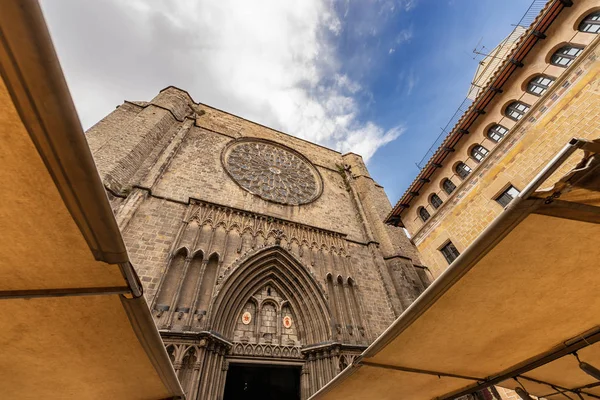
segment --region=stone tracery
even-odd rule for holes
[[[320,195],[322,188],[321,179],[316,169],[304,157],[292,150],[275,143],[253,139],[243,139],[235,142],[226,149],[223,154],[223,165],[233,179],[244,189],[267,200],[283,204],[296,205],[308,203],[316,199]]]

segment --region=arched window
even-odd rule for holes
[[[424,207],[420,207],[418,211],[419,215],[423,222],[425,222],[430,218],[430,214],[429,213]]]
[[[449,179],[447,178],[443,180],[442,185],[443,190],[448,194],[451,194],[456,188],[455,184]]]
[[[440,197],[436,194],[432,194],[430,198],[430,202],[432,206],[436,209],[437,209],[441,206],[443,202]]]
[[[501,125],[497,124],[496,124],[489,129],[487,133],[487,137],[493,141],[497,143],[498,142],[507,134],[508,130],[508,129]]]
[[[551,77],[543,75],[539,75],[530,80],[527,86],[527,92],[528,92],[537,96],[540,96],[545,93],[550,86],[554,81],[555,79]]]
[[[576,47],[572,45],[566,45],[557,50],[551,57],[551,64],[566,68],[571,64],[576,57],[580,55],[583,50],[584,49],[580,47]]]
[[[486,148],[480,145],[477,145],[471,149],[471,157],[477,161],[478,162],[482,161],[487,155],[489,152]]]
[[[456,167],[455,170],[457,174],[460,178],[465,179],[471,172],[472,171],[470,167],[464,163],[460,162]]]
[[[517,101],[515,101],[508,105],[505,112],[506,116],[516,121],[520,120],[527,111],[529,110],[530,106],[524,103]]]
[[[582,32],[593,33],[600,33],[600,10],[592,13],[585,17],[583,21],[579,24],[578,30]]]

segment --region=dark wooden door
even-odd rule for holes
[[[300,368],[296,367],[267,365],[243,364],[230,364],[227,374],[224,397],[224,400],[300,400]]]

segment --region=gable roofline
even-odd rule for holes
[[[195,101],[189,92],[185,90],[173,85],[169,85],[158,92],[161,93],[169,89],[174,89],[179,91],[185,94],[189,99],[193,103],[199,106],[206,107],[225,114],[230,115],[234,117],[250,123],[257,126],[267,129],[276,133],[281,134],[324,149],[338,154],[342,155],[341,151],[339,151],[321,144],[313,142],[295,135],[281,131],[277,129],[268,126],[249,119],[216,107],[209,105],[205,103]],[[132,103],[134,102],[128,101]]]

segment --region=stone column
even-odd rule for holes
[[[203,362],[202,358],[204,355],[203,350],[198,350],[198,361],[194,365],[189,392],[187,394],[189,400],[199,400],[198,395],[198,391],[200,380],[201,373]]]
[[[169,310],[169,314],[165,325],[169,330],[172,326],[173,322],[173,318],[175,314],[176,310],[176,306],[179,299],[182,286],[191,262],[191,258],[189,254],[188,254],[185,259],[184,265],[181,273],[177,282],[176,289],[170,304]]]
[[[206,400],[215,400],[217,390],[216,386],[218,378],[220,366],[220,357],[217,348],[216,344],[213,349],[213,353],[211,362],[210,366],[209,383],[207,389],[207,393]]]
[[[317,372],[315,360],[315,354],[311,352],[308,358],[309,362],[310,374],[310,381],[309,396],[313,394],[316,390],[318,386],[318,380],[317,376],[318,372]]]
[[[339,348],[335,348],[331,351],[332,355],[330,359],[332,374],[333,377],[338,376],[336,375],[340,373],[339,367]]]
[[[327,358],[325,360],[325,366],[327,373],[327,383],[332,380],[335,375],[334,374],[332,367],[331,358],[332,360],[332,351],[328,350],[326,353]]]
[[[217,397],[218,400],[222,399],[224,395],[224,391],[229,367],[229,361],[228,361],[224,359],[223,362],[222,376],[221,381],[219,386],[220,388],[219,393]]]
[[[197,280],[194,287],[194,296],[192,300],[191,305],[190,311],[188,316],[188,320],[186,326],[190,327],[194,325],[193,320],[194,316],[200,310],[197,310],[198,304],[197,305],[199,295],[199,291],[206,267],[208,263],[208,258],[204,255],[200,269]],[[201,315],[197,315],[197,320],[200,322],[204,318]],[[199,226],[199,231],[200,233],[203,227]]]
[[[324,384],[325,379],[324,378],[323,360],[323,356],[321,351],[318,351],[316,355],[317,372],[318,384],[316,390],[320,389]]]
[[[173,363],[173,367],[178,377],[182,367],[182,362],[180,361],[176,361],[174,362]]]
[[[354,310],[353,302],[350,291],[349,285],[345,282],[343,283],[344,299],[347,311],[348,309],[350,327],[349,330],[354,339],[353,342],[358,342],[360,339],[360,335],[358,331],[358,324],[356,316],[356,310]]]
[[[339,331],[341,332],[342,340],[347,343],[348,337],[347,331],[345,328],[347,318],[344,311],[343,302],[343,296],[342,289],[339,284],[337,278],[333,281],[333,285],[335,294],[335,299],[336,305],[338,312],[338,319]]]
[[[301,400],[307,400],[309,395],[309,380],[310,376],[309,373],[309,369],[307,365],[307,363],[306,363],[302,366],[301,375]]]
[[[206,348],[205,354],[204,365],[202,373],[202,377],[200,381],[200,389],[198,393],[198,399],[208,399],[208,394],[210,387],[212,383],[211,376],[213,368],[212,367],[214,356],[213,349],[214,351],[214,345],[211,343],[209,343]]]

